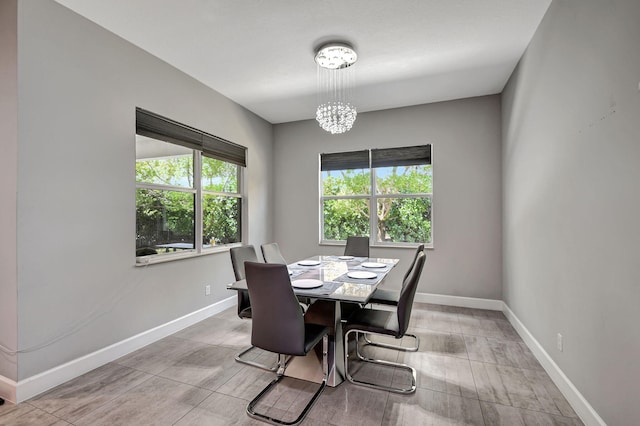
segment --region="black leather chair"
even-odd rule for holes
[[[255,249],[253,245],[247,245],[243,246],[230,248],[231,261],[236,281],[245,280],[245,271],[244,262],[249,261],[257,262],[258,258]],[[249,293],[246,291],[237,291],[238,295],[237,308],[237,314],[242,319],[252,319],[252,310]],[[238,353],[235,358],[235,361],[270,371],[276,371],[277,364],[269,366],[264,364],[241,358],[255,348],[252,345]]]
[[[266,244],[262,244],[261,249],[265,263],[278,264],[282,264],[286,265],[287,263],[282,254],[277,243],[270,243]]]
[[[344,254],[346,256],[365,257],[369,258],[369,237],[365,236],[349,236],[347,239]]]
[[[369,302],[375,304],[387,305],[392,306],[397,306],[399,301],[401,290],[397,290],[378,288],[373,294]],[[364,338],[368,344],[404,351],[409,351],[414,352],[418,350],[419,346],[419,338],[417,335],[406,333],[405,336],[412,337],[415,341],[414,346],[410,347],[399,346],[373,342],[367,339],[366,334]],[[424,244],[420,244],[417,248],[413,259],[403,278],[403,286],[409,275],[413,269],[419,254],[419,253],[424,252]]]
[[[408,327],[414,298],[418,283],[425,261],[425,252],[420,252],[413,267],[403,285],[397,307],[395,311],[372,309],[362,309],[355,313],[344,325],[345,369],[345,377],[354,384],[405,394],[415,392],[416,386],[416,370],[408,365],[389,361],[366,358],[360,353],[359,342],[359,334],[374,334],[390,336],[400,339],[405,335]],[[410,387],[406,388],[391,387],[355,379],[350,373],[348,360],[349,337],[355,333],[355,353],[359,359],[365,362],[407,370],[411,373],[412,382]]]
[[[282,254],[277,243],[268,243],[261,245],[261,249],[262,253],[265,263],[276,264],[288,265]],[[298,297],[300,304],[304,312],[311,303],[311,299],[307,297]]]
[[[326,386],[328,371],[327,357],[329,328],[318,324],[305,323],[303,315],[293,290],[286,265],[251,262],[245,262],[245,268],[247,285],[252,303],[252,327],[251,342],[253,346],[278,354],[278,364],[277,377],[264,388],[247,406],[247,413],[252,417],[271,423],[289,425],[297,425],[303,420]],[[296,420],[288,422],[260,413],[255,410],[257,404],[283,377],[287,364],[284,356],[304,356],[316,347],[322,339],[322,359],[323,379],[319,387]]]

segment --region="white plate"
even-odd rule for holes
[[[304,266],[316,266],[320,264],[321,262],[317,260],[301,260],[303,261],[299,261],[298,264]]]
[[[338,259],[343,260],[350,260],[354,259],[354,256],[339,256]]]
[[[377,278],[377,274],[367,271],[352,271],[347,273],[347,276],[351,278],[360,279],[368,279]]]
[[[292,281],[292,286],[296,288],[315,288],[323,286],[323,282],[319,280],[313,279],[298,279],[300,280],[296,280]]]
[[[289,269],[288,270],[288,274],[291,275],[293,274],[293,271]]]
[[[386,267],[386,264],[374,262],[364,262],[360,265],[366,268],[382,268]]]

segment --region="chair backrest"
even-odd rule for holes
[[[286,265],[287,263],[282,254],[277,243],[270,243],[266,244],[262,244],[261,249],[265,263],[278,264],[282,264]]]
[[[345,248],[344,253],[345,256],[369,257],[369,236],[349,236],[347,239]]]
[[[249,261],[258,262],[256,251],[253,245],[247,245],[243,246],[230,248],[231,261],[236,281],[245,279],[245,261]],[[250,317],[252,312],[248,309],[251,307],[250,297],[247,291],[238,291],[237,312],[239,317]]]
[[[418,258],[419,253],[424,251],[424,244],[420,244],[416,249],[414,257],[410,266],[405,274],[403,278],[403,284],[407,279],[409,275],[413,269],[416,262],[417,256]]]
[[[302,311],[293,290],[286,265],[250,262],[246,262],[245,267],[247,285],[252,303],[252,327],[251,344],[255,346],[271,352],[290,355],[305,355],[305,327]]]
[[[401,336],[405,334],[408,328],[414,298],[425,261],[426,256],[424,251],[418,253],[413,267],[403,285],[400,295],[397,308],[397,315],[399,327],[399,335]]]
[[[247,261],[257,262],[258,258],[255,249],[253,245],[246,245],[238,247],[234,247],[230,249],[230,253],[232,265],[234,272],[236,281],[239,281],[245,279],[245,270],[244,263]]]

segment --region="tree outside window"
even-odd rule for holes
[[[137,135],[136,142],[136,255],[141,256],[207,249],[219,244],[237,243],[241,241],[241,195],[239,187],[240,166],[220,160],[203,156],[199,151],[155,139]],[[201,222],[196,222],[196,211],[202,209]],[[198,234],[203,236],[197,248],[195,242]],[[200,170],[200,179],[194,178],[195,170]]]
[[[321,198],[322,212],[321,235],[324,242],[345,240],[349,235],[371,235],[373,243],[382,245],[389,244],[419,243],[432,244],[432,180],[431,145],[424,146],[363,151],[356,157],[355,153],[321,154],[321,173],[322,191]],[[372,167],[362,167],[364,163]]]

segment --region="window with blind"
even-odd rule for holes
[[[432,247],[432,204],[433,182],[431,145],[415,146],[321,154],[320,159],[321,191],[321,242],[327,243],[345,241],[349,235],[369,235],[373,245],[412,245],[420,242]]]
[[[198,253],[212,249],[217,246],[242,242],[242,206],[243,202],[242,175],[246,162],[246,148],[142,109],[138,108],[136,112],[136,255],[139,262],[148,262],[150,256],[160,255],[164,257],[181,253]]]

